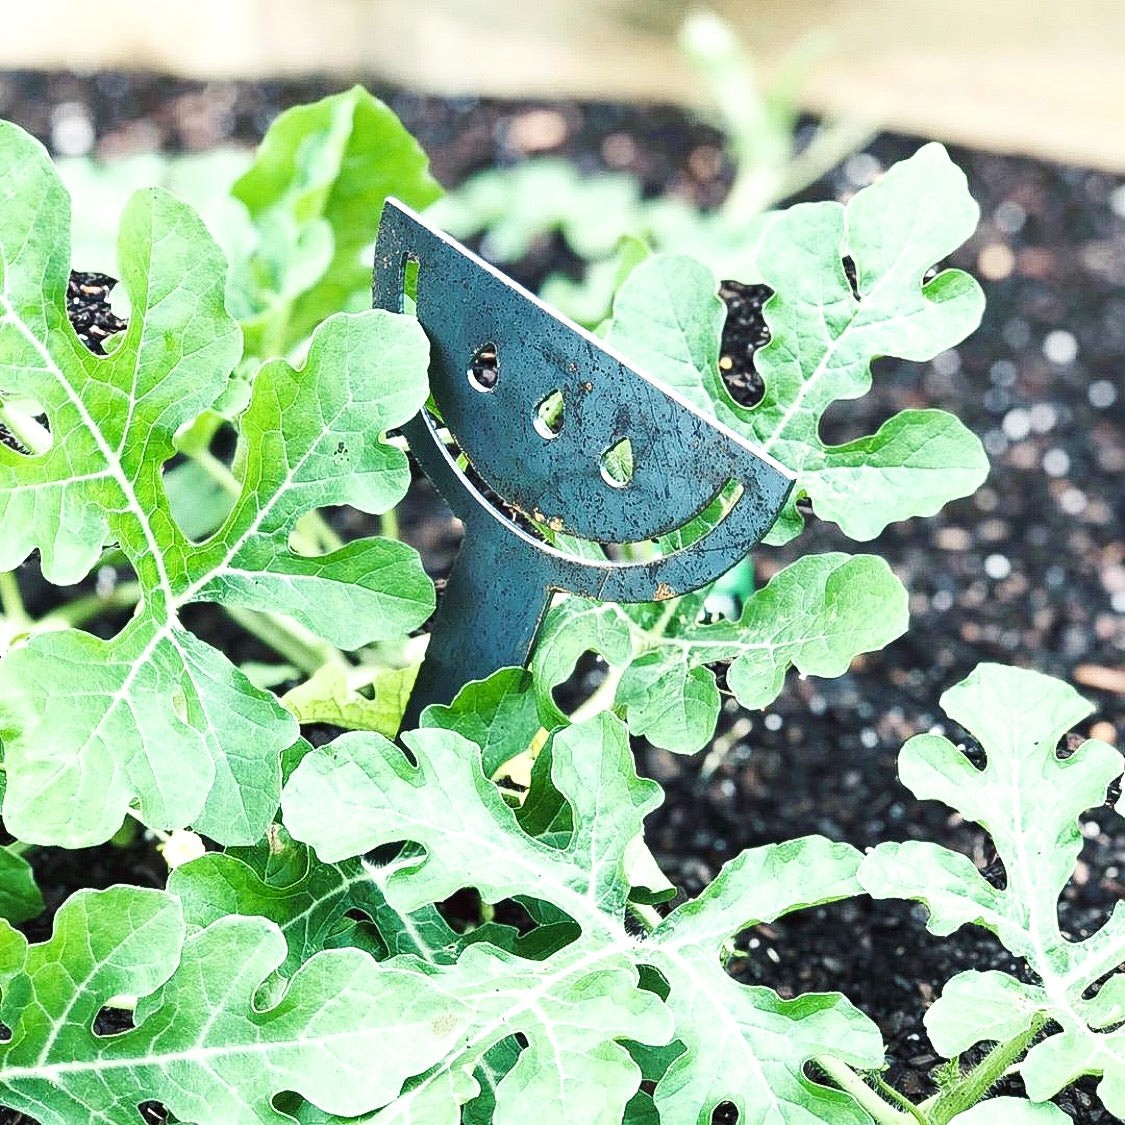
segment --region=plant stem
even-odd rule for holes
[[[50,431],[35,419],[19,410],[0,401],[0,424],[32,455],[40,455],[47,452],[51,448],[52,442]]]
[[[346,663],[340,651],[302,627],[298,623],[282,619],[276,615],[263,613],[233,605],[224,606],[229,616],[241,626],[309,676],[326,663],[341,664]]]
[[[397,509],[393,507],[380,516],[380,534],[385,538],[397,540],[401,539]]]
[[[925,1124],[925,1118],[920,1118],[916,1112],[906,1113],[895,1108],[886,1101],[858,1074],[840,1060],[830,1056],[816,1056],[813,1061],[839,1088],[847,1093],[881,1125],[918,1125],[919,1119]]]
[[[919,1125],[929,1125],[929,1121],[924,1112],[904,1095],[888,1083],[879,1075],[872,1076],[876,1088],[888,1101],[892,1101],[901,1106],[904,1111],[916,1119]]]
[[[941,1093],[932,1102],[923,1104],[930,1125],[945,1125],[959,1114],[978,1103],[1015,1062],[1023,1055],[1032,1041],[1049,1019],[1045,1014],[1037,1014],[1028,1029],[1020,1035],[996,1046],[954,1085]]]
[[[570,715],[571,724],[577,724],[611,707],[619,684],[625,669],[610,665],[607,669],[606,676],[593,693]]]
[[[231,495],[236,497],[240,495],[242,490],[242,485],[222,460],[218,458],[207,448],[193,448],[186,451],[186,455],[196,462],[206,473],[210,477]]]
[[[630,901],[626,905],[630,913],[649,933],[655,930],[662,921],[661,917],[654,907],[641,903]]]
[[[21,632],[32,626],[33,620],[27,612],[23,602],[17,577],[14,571],[0,571],[0,611],[7,620],[13,632]]]
[[[108,595],[92,594],[83,596],[52,611],[41,619],[35,629],[36,633],[51,628],[76,628],[108,609],[129,608],[140,602],[143,590],[139,582],[131,581],[118,584]]]

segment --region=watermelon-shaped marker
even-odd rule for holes
[[[408,262],[416,273],[415,312],[431,343],[430,387],[440,422],[425,408],[403,428],[413,454],[466,529],[434,622],[429,645],[404,723],[411,726],[427,703],[449,702],[465,682],[486,677],[500,667],[525,665],[549,601],[556,590],[622,603],[670,599],[713,581],[742,559],[770,528],[792,490],[793,473],[664,386],[395,200],[388,200],[382,214],[375,257],[374,306],[403,312]],[[594,561],[557,550],[498,510],[459,467],[456,454],[438,434],[445,427],[479,479],[499,497],[545,528],[605,544],[637,543],[678,529],[705,509],[733,480],[742,491],[720,523],[687,547],[641,562]]]

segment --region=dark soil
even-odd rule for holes
[[[831,409],[822,430],[827,441],[843,441],[871,431],[902,407],[936,406],[955,412],[985,441],[994,467],[983,489],[932,518],[895,524],[873,544],[851,545],[834,526],[810,519],[805,535],[785,548],[756,554],[763,578],[804,552],[865,549],[885,556],[911,592],[911,632],[886,650],[857,660],[848,674],[831,682],[790,677],[780,700],[764,714],[744,714],[729,700],[720,736],[709,753],[685,760],[642,745],[641,766],[667,789],[666,802],[649,822],[649,841],[668,873],[686,894],[695,894],[741,848],[816,832],[866,848],[884,839],[932,839],[965,851],[984,869],[995,859],[983,833],[936,804],[916,802],[896,781],[895,756],[904,739],[931,728],[965,736],[939,712],[938,696],[983,660],[1033,667],[1076,683],[1098,709],[1080,731],[1123,745],[1125,548],[1121,503],[1125,424],[1119,373],[1125,365],[1125,184],[1105,173],[961,150],[953,152],[983,210],[980,231],[950,261],[980,276],[990,301],[983,326],[968,342],[928,364],[878,363],[873,393]],[[733,966],[740,979],[768,983],[784,995],[839,988],[880,1023],[890,1046],[891,1080],[912,1097],[927,1093],[934,1056],[920,1019],[949,976],[965,968],[1019,970],[991,935],[966,928],[946,940],[928,936],[916,907],[857,899],[762,926],[744,937],[747,958]],[[721,199],[730,177],[715,133],[669,108],[596,105],[523,106],[472,99],[442,100],[382,91],[431,155],[437,176],[451,184],[477,168],[516,161],[543,136],[543,114],[562,126],[552,147],[587,168],[627,168],[642,177],[647,190],[685,192],[707,206]],[[148,147],[181,150],[258,137],[276,111],[325,93],[325,83],[199,85],[159,77],[0,76],[0,112],[51,143],[77,114],[88,122],[90,144],[106,155]],[[1087,815],[1082,860],[1059,908],[1063,926],[1076,938],[1097,930],[1125,889],[1125,822],[1108,806]],[[45,849],[33,859],[52,909],[74,885],[161,881],[160,862],[142,842],[72,854]],[[724,368],[736,397],[751,402],[759,392],[751,357],[764,338],[759,312],[764,294],[729,282]],[[844,198],[921,142],[884,135],[807,193],[809,198]],[[438,574],[447,567],[454,539],[441,504],[421,485],[408,503],[403,526]],[[558,239],[547,239],[512,271],[529,284],[573,263]],[[1057,1100],[1079,1125],[1109,1123],[1087,1079]]]

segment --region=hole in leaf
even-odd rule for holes
[[[713,1111],[711,1117],[711,1125],[736,1125],[740,1119],[739,1112],[732,1102],[725,1101],[718,1104]]]
[[[982,746],[970,736],[966,735],[957,742],[961,752],[977,770],[982,771],[986,768],[988,761],[987,756]],[[954,737],[952,731],[948,737]]]
[[[607,669],[603,658],[594,651],[587,650],[579,656],[572,672],[566,679],[552,688],[552,696],[557,707],[564,713],[569,714],[590,698],[605,679]]]
[[[132,1010],[106,1005],[101,1008],[96,1015],[93,1022],[93,1033],[99,1036],[111,1036],[123,1033],[135,1027]]]
[[[42,406],[34,400],[21,395],[12,395],[0,390],[0,444],[22,455],[40,455],[48,451],[53,443],[49,422]]]
[[[981,876],[993,887],[998,890],[1005,890],[1008,884],[1006,869],[1002,859],[998,854],[992,853],[983,867],[979,868]]]
[[[849,287],[854,298],[859,301],[861,297],[858,287],[857,270],[854,259],[849,256],[845,255],[842,260],[843,268]]]
[[[498,924],[512,927],[520,935],[526,935],[536,928],[537,921],[522,904],[513,899],[505,899],[491,906],[484,904],[477,888],[462,888],[438,905],[439,911],[453,929],[459,933],[469,932],[490,921]]]
[[[556,389],[551,392],[540,401],[536,408],[536,414],[534,424],[536,431],[545,439],[550,440],[561,432],[564,422],[564,401],[561,391]]]
[[[1070,732],[1058,741],[1055,752],[1057,758],[1061,761],[1065,761],[1074,755],[1081,746],[1085,740],[1083,737],[1075,732]]]
[[[127,327],[127,323],[112,310],[110,294],[118,282],[115,278],[101,273],[72,271],[69,278],[67,293],[67,316],[77,336],[89,350],[98,355],[105,355],[107,351],[105,344]]]
[[[633,480],[634,465],[631,441],[626,437],[617,442],[602,454],[601,473],[607,484],[617,488],[623,488]]]
[[[165,1125],[168,1119],[168,1112],[161,1102],[151,1100],[139,1104],[137,1108],[141,1119],[147,1125]]]
[[[756,367],[755,354],[771,340],[771,334],[764,317],[764,307],[774,291],[766,285],[746,285],[733,280],[725,280],[721,283],[720,296],[728,309],[722,332],[719,372],[727,391],[737,404],[747,408],[756,407],[764,396],[764,382]]]
[[[498,383],[499,369],[497,349],[495,342],[487,342],[475,351],[469,366],[467,374],[469,383],[477,390],[483,392],[492,392]]]
[[[419,274],[420,267],[418,258],[412,255],[406,255],[403,267],[403,294],[402,311],[408,315],[416,315]]]

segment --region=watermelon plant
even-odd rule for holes
[[[506,668],[423,713],[419,730],[398,732],[435,591],[416,553],[394,533],[410,470],[397,428],[426,402],[428,341],[412,317],[368,309],[369,247],[387,194],[422,208],[439,193],[420,150],[385,106],[358,89],[282,115],[207,227],[193,208],[162,188],[136,192],[121,215],[116,264],[129,300],[127,326],[94,355],[68,324],[69,197],[42,147],[14,126],[0,124],[0,572],[0,723],[4,826],[13,838],[0,857],[0,1103],[43,1123],[132,1122],[148,1100],[181,1122],[512,1122],[536,1113],[582,1122],[700,1122],[726,1101],[749,1123],[1050,1120],[1044,1099],[1080,1072],[1103,1073],[1106,1105],[1120,1106],[1114,986],[1088,991],[1122,960],[1112,933],[1071,951],[1043,913],[1073,863],[1075,816],[1113,771],[1105,747],[1050,762],[1051,736],[1081,716],[1069,688],[988,668],[950,704],[981,737],[990,762],[977,785],[948,747],[919,749],[965,817],[977,812],[1020,874],[990,899],[956,857],[858,851],[816,836],[742,853],[695,899],[668,910],[671,889],[643,845],[644,817],[660,802],[660,787],[636,774],[629,734],[686,754],[710,740],[720,709],[713,664],[729,661],[728,684],[748,708],[776,699],[788,670],[832,676],[906,628],[906,591],[879,557],[810,555],[776,574],[727,619],[704,618],[709,591],[642,607],[559,599],[528,671]],[[757,356],[766,394],[753,409],[733,402],[718,375],[723,310],[713,272],[687,255],[652,255],[625,278],[603,332],[621,351],[788,465],[812,510],[858,541],[973,490],[987,469],[978,441],[941,411],[904,410],[868,438],[826,447],[817,426],[829,404],[865,393],[878,354],[923,360],[956,343],[980,320],[980,288],[961,271],[932,269],[972,231],[977,211],[943,149],[931,144],[847,204],[802,205],[770,216],[748,268],[768,279],[771,343]],[[723,970],[742,929],[855,893],[927,897],[935,928],[987,924],[1028,961],[1042,985],[987,980],[988,1008],[968,1013],[957,977],[934,1034],[954,1055],[983,1040],[1002,1044],[921,1107],[879,1088],[884,1049],[877,1028],[839,993],[783,999],[767,987],[740,985]],[[43,910],[25,855],[36,846],[84,847],[112,839],[128,823],[167,840],[168,887],[79,890],[57,910],[50,939],[31,945],[17,927]],[[588,650],[602,653],[610,671],[596,697],[567,714],[551,692]],[[1025,1055],[1031,1104],[980,1100],[1047,1024],[1062,1029]],[[253,636],[253,655],[217,648],[207,634],[207,604]],[[26,609],[31,569],[59,588],[86,583],[41,615]],[[1032,743],[1008,711],[1022,692],[1046,707]],[[777,544],[799,535],[804,517],[790,505],[769,536]],[[301,727],[327,721],[344,732],[314,750]],[[1032,825],[1025,810],[1041,786],[1053,795],[1049,813]],[[495,903],[518,903],[519,925],[495,920]],[[466,889],[480,896],[479,918],[455,904]],[[358,538],[344,506],[370,517]]]

